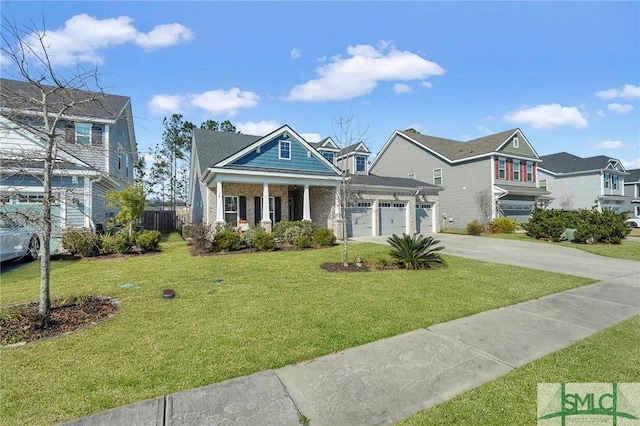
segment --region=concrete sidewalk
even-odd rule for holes
[[[600,330],[640,313],[640,262],[604,258],[564,247],[543,246],[544,256],[537,253],[541,247],[526,242],[467,237],[449,239],[437,237],[447,246],[445,252],[488,261],[499,253],[517,264],[528,258],[533,268],[546,265],[555,271],[601,279],[598,283],[421,329],[301,363],[125,406],[66,423],[72,425],[299,425],[303,414],[313,426],[389,425],[397,422],[502,375],[533,360],[566,347]]]

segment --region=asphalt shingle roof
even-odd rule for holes
[[[246,148],[262,138],[262,136],[247,135],[238,133],[221,132],[201,129],[193,129],[193,136],[194,148],[199,161],[200,171],[203,175],[208,168]]]
[[[566,152],[557,153],[543,156],[540,157],[543,161],[539,167],[546,170],[556,173],[571,173],[576,172],[601,170],[606,168],[612,157],[602,156],[595,156],[586,158],[582,158]]]
[[[54,86],[42,86],[45,90],[52,91],[48,98],[49,103],[48,107],[52,113],[57,113],[63,106],[68,104],[67,97],[71,97],[76,102],[88,101],[66,111],[66,116],[75,116],[109,120],[114,120],[119,116],[129,101],[130,97],[110,94],[102,94],[95,92],[79,90],[67,90],[63,92],[59,89],[54,91]],[[37,87],[27,82],[0,78],[0,106],[4,108],[31,111],[35,114],[42,114],[42,108],[35,103],[27,100],[32,99],[41,99],[42,96]]]
[[[464,142],[404,131],[399,131],[402,135],[412,139],[427,148],[438,153],[450,160],[459,160],[493,152],[497,150],[517,129],[511,129],[492,135]]]
[[[402,188],[413,189],[423,188],[433,190],[440,190],[444,188],[413,179],[394,177],[387,177],[371,174],[365,175],[356,174],[351,176],[351,183],[355,185]]]
[[[640,182],[640,169],[631,169],[633,170],[628,170],[626,171],[630,174],[629,175],[625,177],[625,183],[632,182]]]

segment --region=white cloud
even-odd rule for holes
[[[319,134],[315,133],[301,133],[300,136],[308,142],[318,142],[322,140],[323,139]]]
[[[316,68],[317,78],[300,85],[296,85],[290,92],[286,99],[293,101],[309,101],[342,100],[351,99],[368,94],[373,91],[380,81],[400,81],[423,80],[431,76],[441,75],[446,72],[441,66],[434,62],[429,61],[412,52],[398,50],[393,47],[387,52],[384,47],[386,42],[382,42],[383,47],[379,50],[370,45],[348,46],[347,51],[349,57],[345,59],[340,56],[335,56],[330,63]]]
[[[606,116],[605,112],[601,109],[597,111],[596,115],[600,117],[602,117]]]
[[[627,160],[621,159],[620,161],[622,162],[625,168],[625,169],[629,170],[636,169],[640,168],[640,158],[635,158],[637,159]]]
[[[162,95],[154,95],[152,99],[148,102],[147,106],[150,112],[160,115],[167,113],[176,113],[182,110],[185,104],[185,100],[182,96],[172,95]]]
[[[607,141],[603,141],[593,144],[592,147],[594,149],[609,150],[613,150],[622,149],[626,147],[622,141],[616,140],[605,140]]]
[[[577,107],[564,107],[558,104],[548,104],[546,105],[540,105],[530,108],[526,108],[506,114],[503,118],[508,122],[516,124],[529,124],[532,128],[540,130],[551,129],[563,126],[572,126],[578,128],[582,128],[586,127],[588,123],[587,119],[583,117]]]
[[[72,17],[66,21],[64,26],[58,30],[46,31],[43,41],[46,47],[48,55],[54,65],[70,65],[87,62],[94,64],[104,62],[100,51],[119,45],[133,43],[147,50],[175,45],[193,38],[191,30],[177,23],[159,25],[155,27],[148,33],[140,32],[133,24],[133,19],[127,16],[121,16],[116,18],[98,19],[85,14],[80,14]],[[40,55],[42,50],[37,37],[43,33],[31,33],[22,40]]]
[[[240,108],[251,108],[257,106],[260,99],[258,95],[252,92],[242,91],[238,88],[233,88],[229,90],[215,90],[209,91],[199,94],[189,94],[188,97],[190,103],[194,106],[198,107],[214,114],[215,115],[224,114],[228,117],[235,115]]]
[[[303,51],[301,49],[293,48],[290,53],[291,60],[292,59],[298,59],[302,57],[302,55]]]
[[[420,81],[420,85],[423,87],[430,89],[432,88],[432,84],[430,82],[426,81],[422,81],[421,83]]]
[[[610,89],[597,92],[596,95],[601,98],[604,99],[622,98],[629,99],[640,98],[640,86],[636,86],[629,84],[625,84],[622,88],[616,89]]]
[[[238,123],[234,126],[243,134],[259,136],[264,136],[277,129],[283,126],[277,122],[272,120],[268,121],[263,120],[259,122],[253,122],[249,121],[242,123]]]
[[[413,93],[414,91],[411,86],[401,83],[398,83],[394,84],[393,89],[394,93],[398,94],[405,93]]]
[[[477,129],[483,132],[488,135],[491,134],[495,133],[493,130],[486,127],[482,125],[478,125],[480,126],[477,126]]]
[[[622,105],[623,104],[613,103],[608,105],[608,109],[617,113],[621,114],[625,114],[632,111],[633,110],[633,106],[628,104]]]

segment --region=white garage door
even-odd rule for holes
[[[416,203],[416,233],[428,233],[433,232],[432,207],[432,205],[427,203]]]
[[[380,202],[379,204],[380,216],[380,235],[402,234],[406,232],[406,203],[402,202]]]
[[[347,207],[347,237],[369,236],[373,235],[373,227],[372,202],[358,202],[352,207]]]

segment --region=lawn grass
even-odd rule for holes
[[[533,425],[537,423],[537,383],[627,383],[640,382],[640,316],[636,316],[597,333],[564,349],[546,356],[513,371],[497,379],[410,418],[399,424],[403,426],[434,425]]]
[[[320,263],[341,261],[341,247],[304,251],[192,257],[177,233],[161,244],[164,252],[151,256],[104,260],[60,261],[52,262],[52,298],[94,294],[114,297],[121,301],[121,312],[111,320],[73,334],[26,345],[1,349],[0,425],[53,424],[133,402],[290,364],[435,324],[587,284],[593,280],[445,256],[450,268],[428,271],[389,270],[360,273],[328,273],[319,268]],[[37,262],[2,275],[0,293],[2,306],[37,300],[39,287]],[[389,248],[378,244],[350,244],[350,258],[361,256],[365,261],[384,256]],[[175,288],[177,297],[168,301],[161,297],[162,289]],[[131,281],[139,289],[125,289],[118,286]],[[214,280],[223,280],[223,285],[214,285]]]

